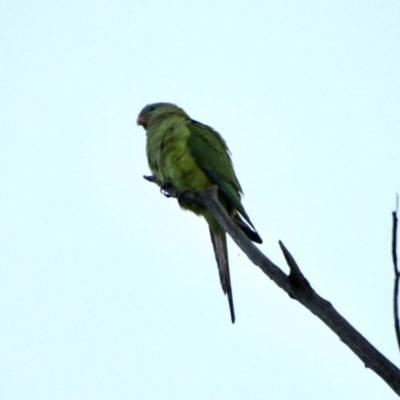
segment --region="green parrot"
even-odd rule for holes
[[[220,202],[232,219],[245,234],[253,241],[261,244],[262,240],[249,218],[241,202],[242,190],[234,171],[228,147],[221,135],[212,128],[190,118],[182,108],[170,103],[157,103],[148,105],[141,110],[137,119],[137,124],[142,126],[146,130],[147,138],[146,148],[149,167],[157,179],[165,185],[171,184],[179,190],[188,189],[204,189],[214,185],[218,186],[218,197]],[[228,259],[226,233],[206,208],[198,205],[181,203],[181,208],[192,211],[196,214],[204,217],[208,224],[223,291],[228,297],[232,323],[236,322],[235,318]]]

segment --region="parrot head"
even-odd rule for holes
[[[136,123],[146,129],[155,121],[158,119],[163,119],[169,116],[175,115],[180,116],[185,118],[189,118],[185,111],[179,107],[173,104],[169,103],[154,103],[146,106],[141,110],[137,118]]]

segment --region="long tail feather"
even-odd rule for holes
[[[227,294],[230,310],[232,324],[235,322],[235,317],[231,285],[229,267],[227,248],[226,233],[222,230],[217,234],[210,229],[210,234],[218,267],[221,284],[224,294]]]

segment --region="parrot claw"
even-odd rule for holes
[[[168,198],[172,197],[168,192],[168,187],[169,189],[172,185],[168,183],[164,183],[161,185],[160,192],[160,193],[164,195],[164,196]]]

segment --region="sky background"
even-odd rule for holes
[[[149,102],[169,101],[182,106],[191,117],[214,127],[228,141],[238,177],[245,191],[244,206],[265,242],[259,248],[287,272],[277,241],[282,239],[315,289],[386,356],[399,366],[400,354],[396,343],[392,313],[393,268],[391,258],[391,215],[400,186],[400,7],[397,1],[188,1],[17,1],[0,2],[0,380],[0,400],[217,399],[339,399],[388,400],[397,398],[390,388],[363,364],[326,326],[269,280],[230,240],[229,251],[237,323],[231,325],[227,300],[223,295],[205,221],[179,209],[175,200],[163,197],[156,186],[141,178],[149,173],[145,153],[145,132],[135,124],[138,112]]]

